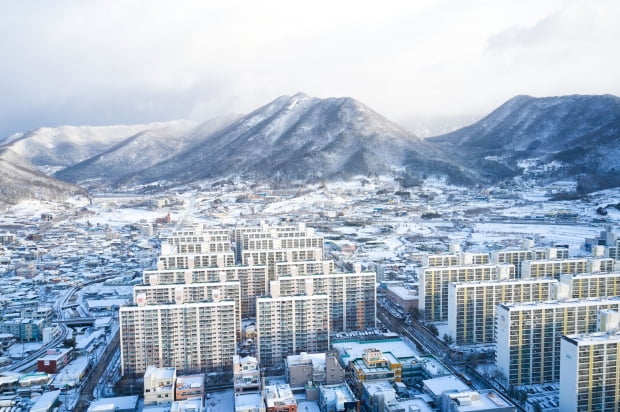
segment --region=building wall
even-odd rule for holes
[[[348,331],[367,330],[376,326],[376,276],[374,272],[361,272],[359,273],[339,273],[282,277],[277,281],[272,283],[277,287],[279,296],[290,296],[298,294],[325,294],[329,295],[330,321],[330,331],[334,333]]]
[[[420,298],[420,307],[423,311],[424,318],[429,321],[444,321],[448,320],[448,285],[452,282],[461,282],[484,281],[497,279],[499,270],[497,265],[474,265],[470,266],[432,267],[423,270],[420,277],[420,286],[419,290]]]
[[[509,385],[525,385],[540,384],[560,381],[560,342],[562,335],[588,333],[596,332],[598,310],[603,309],[619,310],[620,299],[602,299],[595,301],[571,301],[531,304],[497,305],[496,359],[496,366],[506,379]]]
[[[157,284],[161,285],[217,282],[221,282],[221,275],[224,274],[226,282],[238,281],[240,285],[241,296],[240,300],[241,304],[241,315],[242,319],[255,317],[256,313],[256,298],[267,295],[267,267],[264,265],[251,265],[247,266],[229,266],[218,268],[180,269],[144,271],[143,276],[143,284]]]
[[[453,283],[449,284],[448,305],[448,333],[454,340],[457,345],[487,344],[495,342],[495,326],[496,304],[501,303],[512,303],[551,300],[554,286],[559,282],[553,279],[524,280],[514,280],[491,282]]]
[[[237,323],[237,327],[236,332],[238,341],[241,339],[241,315],[241,291],[240,282],[236,281],[225,281],[221,282],[197,283],[169,285],[138,285],[134,286],[134,302],[137,302],[137,295],[143,295],[145,299],[145,304],[150,305],[155,304],[174,303],[180,300],[185,303],[198,302],[202,302],[214,299],[214,293],[219,295],[221,300],[234,301]]]
[[[261,298],[257,299],[257,337],[258,355],[261,366],[270,366],[281,365],[286,356],[304,351],[309,352],[325,352],[329,347],[329,296],[323,295],[277,297]]]
[[[561,341],[561,351],[560,410],[565,411],[607,411],[618,410],[620,403],[620,391],[619,387],[620,371],[620,364],[618,360],[620,353],[620,336],[600,333],[591,335],[563,337]]]
[[[224,301],[220,302],[209,302],[162,305],[131,306],[121,307],[120,314],[122,375],[143,374],[148,365],[176,367],[178,373],[192,373],[232,368],[232,358],[235,353],[237,320],[235,314],[235,301]]]

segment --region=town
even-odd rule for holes
[[[468,190],[431,179],[408,187],[392,179],[361,175],[352,181],[288,188],[229,180],[188,187],[156,197],[128,194],[96,195],[86,204],[58,204],[35,202],[5,211],[0,221],[0,276],[2,317],[0,321],[0,411],[310,411],[564,411],[590,404],[613,405],[618,401],[604,389],[615,371],[620,285],[617,190],[599,192],[581,200],[553,200],[571,189],[570,183],[549,186]],[[583,367],[593,370],[588,375],[578,373]]]

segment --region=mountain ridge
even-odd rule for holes
[[[169,176],[180,176],[180,180],[192,180],[222,177],[233,175],[259,177],[263,178],[277,174],[302,181],[308,176],[319,179],[373,173],[386,173],[393,167],[404,167],[406,157],[410,158],[439,155],[433,148],[414,135],[375,112],[367,106],[351,98],[315,98],[299,93],[293,96],[282,96],[259,108],[189,149],[132,178],[134,182],[143,184],[164,180]]]
[[[450,182],[463,185],[491,185],[503,181],[530,179],[539,182],[569,178],[578,180],[585,192],[620,184],[615,172],[620,169],[620,98],[613,95],[574,95],[537,98],[525,95],[515,96],[475,123],[450,133],[422,139],[351,97],[318,98],[298,93],[291,96],[281,96],[245,115],[226,116],[198,124],[186,121],[160,122],[145,125],[43,128],[1,142],[0,148],[13,150],[14,162],[21,155],[29,166],[69,182],[82,184],[95,189],[105,187],[129,189],[144,186],[167,188],[203,180],[235,177],[276,182],[283,184],[347,178],[357,175],[392,175],[406,182],[419,182],[428,176],[444,176]]]

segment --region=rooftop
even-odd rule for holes
[[[204,374],[198,374],[194,375],[187,375],[177,376],[176,385],[176,389],[189,388],[199,388],[203,386],[205,377]]]
[[[567,335],[562,338],[576,345],[587,345],[607,343],[620,343],[620,331],[615,330],[608,332],[598,332],[587,334],[583,334]]]
[[[470,387],[460,380],[460,379],[453,375],[444,376],[430,379],[423,381],[424,386],[433,394],[437,396],[447,391],[454,391],[461,392],[470,390]]]
[[[288,405],[296,405],[296,400],[288,384],[275,384],[275,385],[264,386],[265,398],[267,407],[281,406]]]
[[[493,390],[487,390],[478,392],[472,391],[461,392],[447,395],[457,404],[453,407],[455,412],[459,412],[492,410],[496,410],[496,408],[504,408],[514,406],[499,394]]]
[[[401,338],[398,337],[393,339],[364,341],[362,340],[355,340],[339,342],[336,342],[331,346],[339,352],[345,361],[361,358],[365,349],[376,349],[384,353],[384,354],[389,353],[398,358],[409,358],[418,355],[414,348],[407,343]]]
[[[138,394],[133,396],[126,396],[120,397],[104,398],[96,400],[93,400],[89,407],[88,412],[96,412],[100,410],[104,410],[107,411],[111,409],[110,406],[112,406],[117,410],[125,410],[136,409],[138,402]]]

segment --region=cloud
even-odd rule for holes
[[[510,2],[475,0],[468,2],[449,0],[395,1],[379,6],[376,2],[356,1],[298,3],[283,1],[189,1],[184,2],[127,0],[122,2],[62,0],[51,2],[25,0],[4,4],[0,19],[0,96],[0,136],[46,125],[132,123],[190,117],[200,120],[230,112],[248,112],[280,95],[301,91],[321,97],[351,95],[394,120],[417,115],[458,115],[488,111],[515,94],[620,93],[619,64],[614,42],[620,36],[617,23],[620,7],[613,1],[581,2],[564,0]]]

